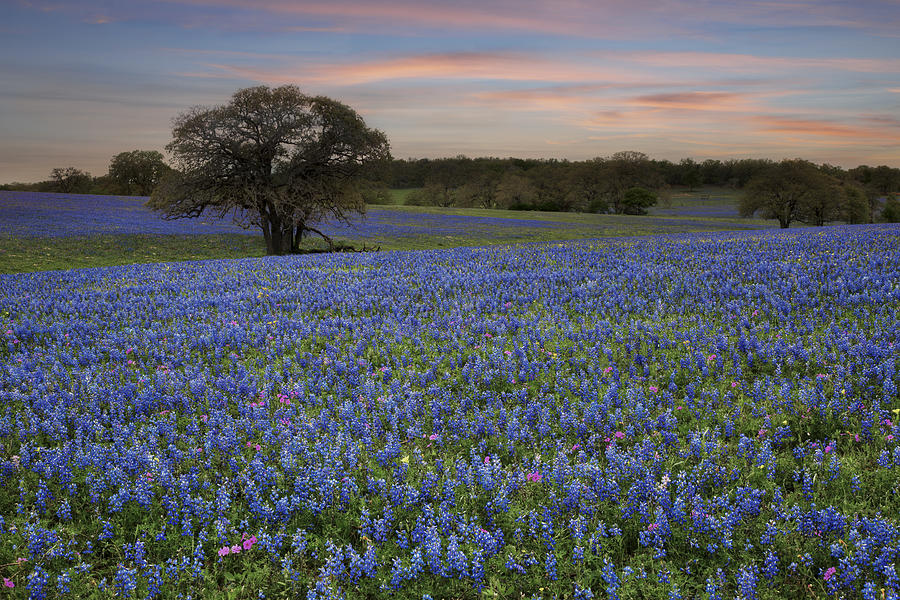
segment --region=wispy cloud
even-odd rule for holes
[[[732,53],[698,52],[677,52],[655,51],[653,52],[641,52],[621,53],[620,58],[625,61],[661,68],[704,69],[713,69],[731,72],[760,72],[767,73],[811,69],[836,71],[851,71],[865,73],[900,73],[900,59],[817,58],[807,57],[767,56]]]
[[[527,52],[506,52],[484,51],[480,52],[457,52],[418,54],[354,62],[322,62],[299,64],[296,57],[291,60],[283,60],[279,66],[263,65],[259,66],[237,65],[220,62],[206,64],[217,71],[252,80],[275,83],[305,81],[323,84],[357,85],[385,81],[412,79],[427,80],[451,79],[547,82],[581,82],[614,81],[620,84],[628,82],[635,83],[644,79],[642,75],[628,69],[576,60],[572,58],[555,58]]]
[[[829,121],[813,119],[787,118],[772,116],[759,116],[753,118],[754,123],[763,131],[807,137],[811,136],[817,138],[840,138],[846,140],[868,141],[873,140],[897,140],[900,133],[895,126],[894,131],[869,127],[862,127]]]
[[[717,91],[692,91],[655,94],[636,97],[629,100],[630,104],[670,110],[682,110],[723,112],[746,111],[749,107],[746,96],[738,93]]]
[[[329,2],[282,0],[260,0],[250,3],[239,0],[171,0],[148,7],[145,3],[92,0],[81,2],[35,0],[24,4],[46,11],[66,12],[82,16],[103,13],[120,20],[166,20],[195,27],[198,22],[188,9],[200,10],[207,26],[240,27],[242,22],[247,29],[267,28],[282,31],[293,27],[338,28],[342,31],[366,31],[374,27],[410,35],[418,28],[440,31],[512,31],[559,35],[632,39],[637,35],[659,35],[714,36],[732,26],[783,29],[794,27],[842,28],[877,32],[884,35],[895,33],[900,21],[895,0],[812,0],[805,2],[778,2],[748,1],[739,3],[716,0],[608,0],[601,3],[578,0],[561,0],[551,3],[534,0],[463,0],[451,3],[444,0],[395,0],[391,2],[371,2],[367,0],[334,0]],[[252,19],[235,20],[232,14],[254,15]]]

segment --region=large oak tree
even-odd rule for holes
[[[352,215],[364,212],[365,205],[355,186],[367,169],[390,159],[389,146],[384,133],[368,127],[354,109],[327,97],[305,95],[294,85],[275,88],[261,86],[238,90],[227,105],[210,108],[196,106],[175,118],[172,142],[167,146],[176,169],[156,187],[148,205],[168,218],[197,217],[207,210],[221,217],[231,213],[236,222],[245,227],[258,226],[264,234],[268,254],[285,254],[296,250],[305,233],[315,233],[330,241],[315,225],[328,219],[346,222]]]

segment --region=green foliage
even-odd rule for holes
[[[886,201],[881,211],[879,221],[884,222],[895,223],[900,222],[900,201],[895,196]]]
[[[631,215],[642,215],[647,213],[647,208],[655,205],[658,199],[656,194],[646,189],[639,187],[634,187],[627,190],[623,197],[622,203],[624,208],[623,213]]]
[[[371,167],[390,158],[388,141],[382,132],[368,128],[362,118],[348,106],[326,97],[305,95],[294,85],[271,88],[261,86],[238,90],[227,105],[210,108],[196,107],[178,116],[173,129],[173,140],[166,148],[173,156],[177,169],[163,178],[147,205],[170,218],[196,217],[208,211],[218,215],[233,214],[247,227],[259,227],[265,237],[267,254],[284,254],[297,250],[304,235],[309,231],[325,236],[312,226],[326,219],[345,221],[352,215],[363,211],[365,206],[357,184]]]
[[[836,220],[840,214],[843,193],[837,180],[824,172],[808,161],[797,159],[792,159],[771,165],[747,183],[740,205],[740,214],[748,217],[758,213],[765,218],[777,219],[781,228],[788,228],[792,222],[801,221],[821,226],[827,221]]]
[[[163,159],[163,155],[157,151],[150,151],[134,150],[129,152],[122,152],[112,158],[109,169],[109,178],[113,188],[117,193],[126,195],[149,196],[162,178],[169,170]]]
[[[81,170],[74,167],[67,167],[65,168],[54,168],[51,172],[50,177],[54,187],[52,191],[63,193],[89,193],[92,181],[90,173]]]

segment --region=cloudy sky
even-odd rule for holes
[[[56,166],[74,166],[101,175],[116,152],[135,149],[163,149],[170,139],[172,118],[191,106],[223,104],[239,87],[293,83],[307,93],[328,95],[350,105],[388,135],[395,157],[486,156],[548,157],[583,159],[629,149],[676,161],[682,158],[800,157],[850,167],[862,164],[900,165],[900,0],[555,0],[418,0],[383,2],[359,0],[175,0],[141,1],[116,0],[50,1],[0,0],[0,182],[41,180]]]

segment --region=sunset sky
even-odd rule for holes
[[[486,156],[584,159],[630,149],[676,161],[682,158],[798,157],[850,167],[862,164],[900,166],[900,1],[615,0],[535,2],[524,0],[369,2],[360,0],[298,1],[281,0],[47,1],[0,0],[0,182],[45,180],[53,167],[74,166],[102,176],[114,154],[131,149],[162,150],[171,138],[171,119],[190,106],[224,104],[239,87],[293,83],[309,94],[324,94],[349,104],[389,137],[394,157]]]

